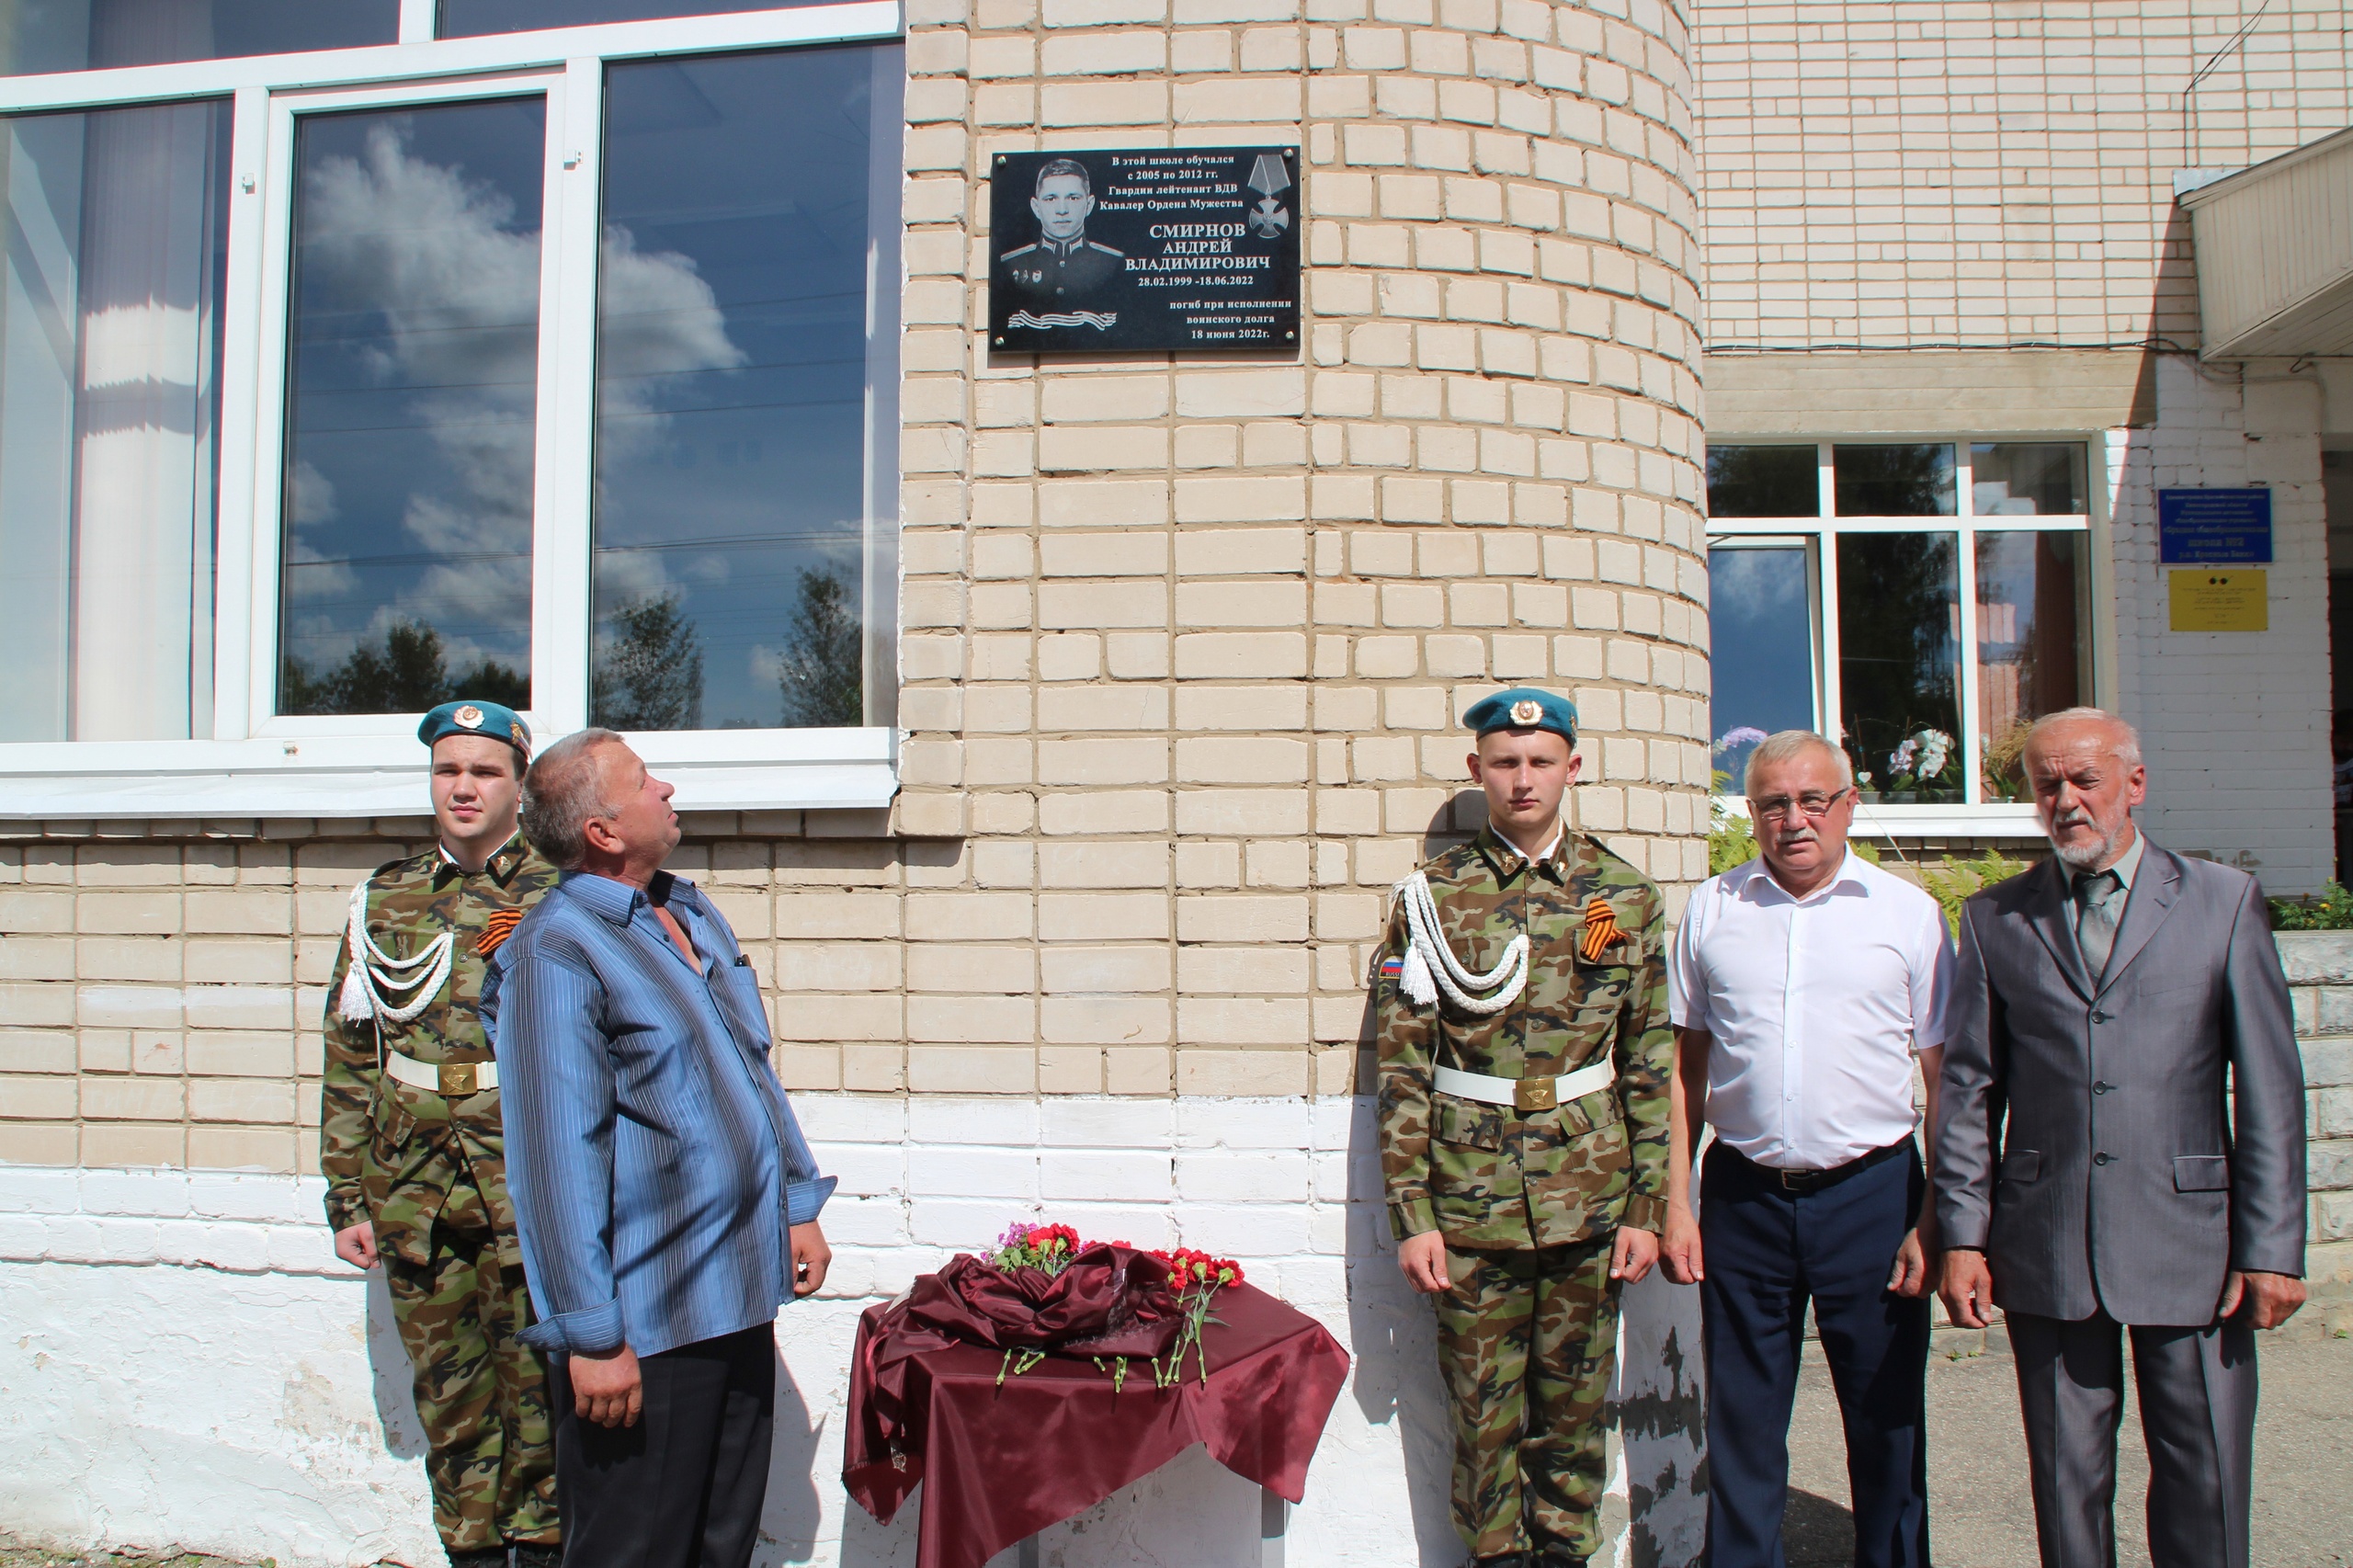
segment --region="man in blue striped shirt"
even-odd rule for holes
[[[540,1320],[523,1337],[551,1352],[558,1490],[569,1562],[593,1568],[745,1568],[756,1545],[769,1466],[775,1371],[774,1317],[783,1301],[821,1288],[831,1258],[817,1217],[835,1183],[821,1175],[766,1055],[772,1042],[756,977],[722,915],[697,888],[660,869],[680,837],[671,793],[614,732],[589,728],[546,749],[526,776],[522,812],[528,836],[563,871],[563,880],[496,952],[482,1002],[505,1087],[508,1176],[527,1272]]]

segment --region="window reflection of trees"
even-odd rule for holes
[[[661,731],[701,727],[705,651],[695,620],[684,612],[681,594],[671,592],[647,597],[608,612],[600,635],[592,697],[595,723],[620,730]],[[788,619],[784,649],[776,661],[780,700],[777,723],[782,727],[846,727],[861,722],[863,703],[863,628],[856,607],[856,578],[840,567],[799,570],[795,605]],[[754,727],[753,722],[740,719],[722,723],[722,728]]]
[[[463,695],[528,706],[544,99],[532,97],[303,117],[299,128],[282,509],[280,713],[300,715],[413,711]]]
[[[608,610],[600,630],[601,647],[595,663],[592,700],[594,724],[622,731],[665,731],[701,727],[704,658],[701,641],[693,620],[682,612],[681,595],[676,591],[645,597]]]
[[[493,701],[519,710],[529,705],[529,676],[512,666],[486,657],[451,673],[439,631],[421,621],[410,620],[392,623],[379,640],[363,642],[340,663],[318,671],[290,653],[282,663],[279,709],[289,714],[419,712],[459,699]]]
[[[1709,511],[1713,517],[1813,517],[1819,511],[1818,456],[1815,446],[1710,446],[1707,452]]]
[[[1907,738],[1929,729],[1959,740],[1958,539],[1949,533],[1893,534],[1842,534],[1837,538],[1839,662],[1845,741],[1858,770],[1884,784],[1904,770],[1890,761]],[[1912,780],[1909,790],[1924,801],[1949,802],[1962,799],[1960,746],[1954,744],[1945,768],[1932,778]]]
[[[1949,516],[1955,512],[1954,449],[1949,444],[1840,444],[1834,447],[1833,466],[1837,514],[1842,517],[1899,517]]]
[[[863,675],[862,626],[855,607],[856,584],[836,567],[816,572],[803,567],[799,574],[798,601],[788,632],[788,648],[779,662],[783,724],[789,727],[856,726],[861,720]]]
[[[608,75],[592,608],[597,636],[596,722],[627,729],[831,727],[864,722],[869,244],[871,51],[813,50],[616,65]],[[687,697],[684,673],[657,671],[658,658],[688,659],[690,648],[696,694]]]

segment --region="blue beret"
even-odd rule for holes
[[[418,739],[429,747],[449,735],[478,734],[503,741],[513,746],[526,763],[530,756],[530,733],[519,716],[507,707],[485,700],[460,699],[438,706],[427,713],[418,728]]]
[[[1519,687],[1495,693],[1473,704],[1465,714],[1464,723],[1479,736],[1502,729],[1545,730],[1560,734],[1574,746],[1576,736],[1577,713],[1574,705],[1565,699],[1538,688]]]

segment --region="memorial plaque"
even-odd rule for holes
[[[1296,350],[1299,345],[1299,151],[1292,147],[1159,149],[1005,153],[993,158],[989,338],[992,350],[1068,354],[1128,350]]]

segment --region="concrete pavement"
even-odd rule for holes
[[[2320,1335],[2317,1324],[2264,1336],[2258,1354],[2262,1391],[2257,1426],[2253,1536],[2253,1568],[2345,1568],[2353,1556],[2353,1340]],[[1931,1548],[1938,1568],[2037,1568],[2034,1525],[2011,1357],[1999,1348],[1959,1359],[1933,1357],[1928,1376]],[[1842,1433],[1826,1369],[1810,1346],[1792,1426],[1790,1496],[1784,1520],[1790,1568],[1847,1568],[1853,1539]],[[2148,1476],[2136,1402],[2128,1395],[2119,1460],[2119,1568],[2147,1568],[2143,1505]]]

